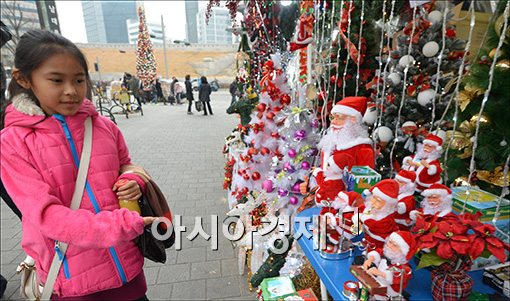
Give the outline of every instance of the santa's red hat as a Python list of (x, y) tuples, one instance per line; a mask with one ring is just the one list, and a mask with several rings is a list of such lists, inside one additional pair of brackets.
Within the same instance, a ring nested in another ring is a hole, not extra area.
[(402, 170), (396, 175), (395, 180), (397, 180), (406, 183), (414, 183), (416, 179), (416, 174), (414, 171)]
[(395, 180), (391, 179), (386, 179), (379, 182), (372, 187), (370, 188), (369, 192), (374, 195), (377, 196), (387, 202), (392, 203), (397, 203), (397, 201), (399, 190), (399, 186), (397, 182)]
[(421, 193), (421, 194), (426, 197), (432, 195), (439, 195), (444, 197), (446, 196), (450, 196), (452, 192), (451, 191), (448, 187), (442, 184), (434, 184), (427, 188)]
[(344, 201), (350, 206), (353, 206), (357, 199), (358, 199), (362, 196), (360, 194), (354, 191), (341, 191), (338, 193), (338, 197)]
[(354, 161), (354, 160), (353, 156), (349, 155), (350, 154), (339, 152), (337, 152), (328, 158), (328, 163), (332, 171), (341, 174), (346, 166), (350, 170)]
[(417, 244), (415, 239), (411, 233), (407, 231), (397, 231), (395, 232), (391, 233), (387, 240), (391, 240), (397, 244), (400, 248), (402, 252), (405, 256), (407, 261), (408, 261), (414, 256), (417, 251)]
[(424, 144), (432, 145), (436, 147), (436, 149), (440, 149), (442, 148), (443, 140), (442, 138), (436, 135), (429, 133), (423, 141), (423, 145)]
[(364, 97), (356, 97), (347, 97), (336, 103), (333, 107), (331, 111), (332, 114), (343, 114), (356, 117), (359, 122), (365, 113), (367, 106), (367, 102), (372, 100), (370, 98)]

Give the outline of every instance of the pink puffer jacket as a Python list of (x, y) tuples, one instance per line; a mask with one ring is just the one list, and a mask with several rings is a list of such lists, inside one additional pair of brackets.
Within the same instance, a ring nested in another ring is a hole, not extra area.
[(35, 259), (39, 278), (44, 283), (55, 252), (55, 240), (69, 244), (64, 263), (59, 273), (53, 292), (62, 297), (80, 296), (118, 287), (131, 280), (142, 272), (144, 259), (133, 240), (143, 232), (144, 222), (138, 214), (119, 207), (117, 198), (112, 188), (119, 176), (119, 170), (122, 165), (130, 163), (130, 157), (123, 137), (119, 129), (110, 120), (98, 115), (92, 103), (86, 99), (77, 114), (65, 118), (80, 157), (84, 136), (84, 121), (88, 116), (92, 116), (93, 126), (93, 142), (91, 160), (87, 178), (88, 183), (100, 209), (97, 215), (87, 191), (83, 195), (80, 209), (73, 211), (69, 208), (77, 174), (77, 168), (73, 160), (72, 152), (62, 125), (54, 116), (45, 118), (43, 111), (25, 94), (16, 97), (6, 111), (5, 126), (1, 133), (1, 177), (8, 192), (22, 213), (22, 247), (26, 253)]

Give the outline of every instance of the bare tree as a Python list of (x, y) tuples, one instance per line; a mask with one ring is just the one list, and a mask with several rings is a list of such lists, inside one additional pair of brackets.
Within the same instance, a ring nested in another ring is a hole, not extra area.
[(16, 0), (7, 1), (5, 0), (1, 0), (1, 6), (3, 18), (3, 22), (8, 26), (10, 31), (12, 35), (12, 39), (5, 46), (9, 51), (13, 55), (14, 55), (17, 44), (22, 34), (28, 29), (37, 28), (40, 24), (37, 22), (33, 22), (33, 19), (28, 18), (25, 14), (22, 9), (22, 1)]

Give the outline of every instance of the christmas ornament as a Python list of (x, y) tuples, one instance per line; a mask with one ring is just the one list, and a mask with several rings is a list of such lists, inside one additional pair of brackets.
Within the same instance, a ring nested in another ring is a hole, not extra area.
[(263, 147), (260, 151), (260, 152), (262, 155), (266, 155), (270, 153), (270, 151), (267, 147)]
[(259, 103), (257, 106), (257, 111), (262, 112), (264, 112), (266, 109), (266, 104), (262, 103)]
[(301, 163), (301, 168), (305, 170), (311, 169), (310, 168), (310, 164), (306, 161), (305, 161)]
[(289, 105), (291, 101), (291, 99), (289, 95), (287, 94), (285, 94), (281, 97), (280, 101), (282, 105)]
[[(490, 120), (486, 115), (482, 114), (480, 120), (480, 126), (483, 128), (485, 128), (490, 125)], [(471, 125), (471, 126), (476, 127), (476, 125), (478, 118), (479, 114), (476, 114), (472, 116), (469, 121)]]
[(409, 55), (405, 55), (401, 57), (399, 61), (399, 65), (404, 68), (409, 66), (413, 64), (414, 64), (415, 60), (413, 56)]
[(296, 150), (292, 149), (291, 148), (288, 152), (288, 156), (291, 158), (295, 158), (297, 154)]
[(274, 120), (273, 119), (275, 115), (273, 112), (267, 112), (266, 114), (266, 118), (270, 120)]
[(394, 73), (389, 74), (388, 78), (391, 82), (393, 86), (395, 86), (399, 85), (401, 81), (401, 77), (400, 74), (394, 72)]
[(300, 191), (300, 186), (301, 182), (296, 182), (292, 187), (292, 192), (295, 193), (299, 193)]
[(459, 94), (457, 99), (459, 103), (459, 107), (463, 112), (467, 106), (468, 106), (470, 102), (477, 98), (478, 96), (483, 94), (484, 90), (478, 87), (475, 87), (468, 85)]
[(417, 129), (418, 128), (415, 122), (411, 121), (407, 121), (403, 123), (401, 128), (403, 133), (407, 135), (410, 135), (414, 133)]
[(507, 141), (506, 140), (502, 140), (500, 143), (500, 146), (504, 147), (508, 145)]
[(503, 59), (505, 60), (498, 61), (496, 64), (497, 67), (506, 69), (510, 68), (510, 60), (508, 59)]
[(252, 179), (255, 181), (259, 180), (261, 177), (259, 172), (254, 172), (252, 175)]
[(284, 165), (284, 170), (290, 173), (294, 172), (295, 170), (291, 163), (287, 162), (285, 162)]
[(435, 90), (431, 89), (427, 89), (418, 93), (417, 100), (420, 105), (424, 107), (431, 103), (435, 98), (436, 95)]
[(481, 170), (477, 170), (477, 177), (481, 180), (497, 186), (502, 187), (506, 186), (506, 187), (510, 186), (510, 177), (507, 177), (507, 181), (505, 184), (504, 179), (504, 170), (503, 166), (497, 166), (494, 171)]
[(297, 140), (301, 140), (305, 138), (307, 133), (306, 132), (305, 130), (299, 130), (295, 132), (294, 137)]
[[(493, 59), (495, 57), (497, 50), (498, 49), (494, 48), (489, 52), (489, 58)], [(501, 50), (496, 54), (498, 54), (498, 58), (505, 54), (506, 53), (502, 50)]]
[(262, 187), (266, 192), (270, 193), (273, 192), (274, 188), (273, 187), (273, 182), (270, 180), (266, 180), (262, 183)]
[[(501, 14), (496, 20), (494, 24), (494, 27), (496, 34), (497, 32), (498, 38), (501, 34), (502, 29), (504, 26), (504, 14)], [(507, 38), (510, 38), (510, 26), (508, 26), (506, 31), (505, 34)]]
[(319, 126), (319, 120), (317, 119), (313, 119), (311, 123), (312, 128), (318, 128)]
[(289, 192), (286, 190), (282, 188), (279, 188), (278, 191), (278, 195), (281, 197), (285, 197), (287, 196)]
[(438, 23), (442, 21), (443, 15), (440, 11), (435, 10), (435, 11), (430, 12), (427, 17), (428, 20), (433, 23)]
[(434, 41), (430, 41), (423, 46), (422, 51), (423, 55), (430, 58), (431, 57), (435, 56), (438, 52), (439, 51), (439, 47), (438, 43)]
[(381, 142), (386, 143), (390, 142), (393, 138), (393, 133), (391, 129), (385, 126), (382, 126), (375, 129), (374, 133), (374, 137), (380, 141)]
[(375, 122), (377, 118), (377, 113), (374, 107), (374, 110), (367, 110), (364, 115), (362, 121), (367, 124), (369, 125), (373, 125)]
[(299, 201), (297, 197), (293, 196), (292, 195), (289, 199), (289, 203), (292, 205), (297, 205)]

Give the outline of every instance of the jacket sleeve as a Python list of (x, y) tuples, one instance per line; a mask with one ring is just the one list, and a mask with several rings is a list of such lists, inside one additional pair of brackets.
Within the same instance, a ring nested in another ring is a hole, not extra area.
[(2, 150), (0, 156), (2, 162), (1, 167), (1, 177), (8, 193), (23, 215), (23, 221), (35, 225), (43, 235), (51, 239), (60, 241), (84, 248), (104, 248), (117, 245), (134, 239), (143, 232), (144, 224), (143, 220), (136, 212), (132, 212), (126, 209), (120, 209), (112, 211), (103, 211), (97, 214), (83, 209), (73, 210), (63, 205), (62, 201), (53, 193), (55, 189), (46, 183), (40, 173), (29, 160), (31, 157), (27, 149), (20, 147), (21, 143), (16, 148), (2, 140), (1, 146)]

